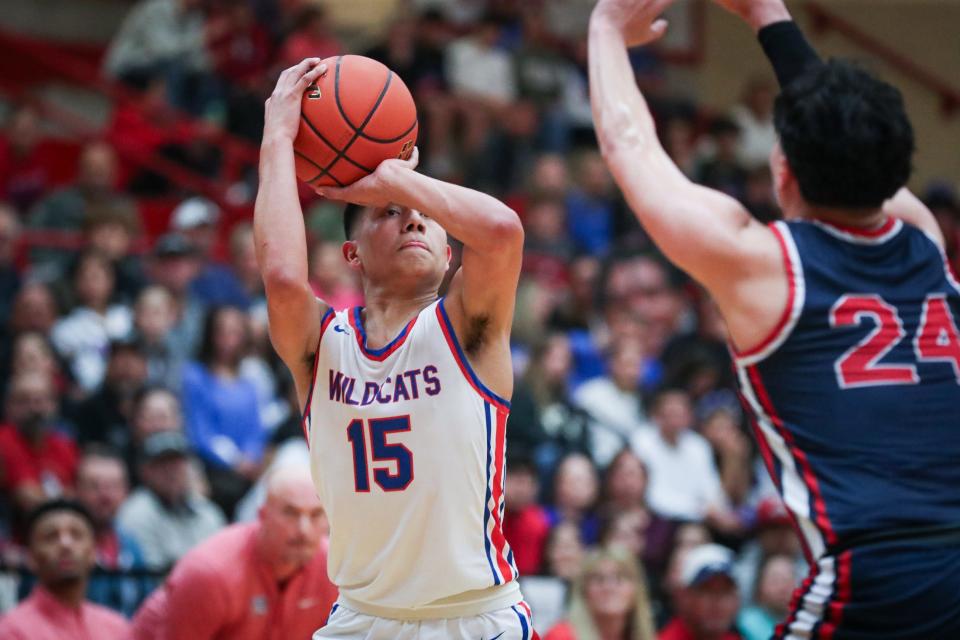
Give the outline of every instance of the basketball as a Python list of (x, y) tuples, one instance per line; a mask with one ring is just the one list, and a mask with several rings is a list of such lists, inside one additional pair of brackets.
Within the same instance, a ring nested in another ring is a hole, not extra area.
[(359, 55), (345, 55), (324, 59), (329, 71), (305, 91), (302, 101), (301, 119), (294, 147), (297, 178), (313, 186), (346, 186), (373, 172), (382, 160), (393, 158), (409, 159), (417, 139), (418, 125), (416, 109), (411, 93), (400, 77), (378, 61)]

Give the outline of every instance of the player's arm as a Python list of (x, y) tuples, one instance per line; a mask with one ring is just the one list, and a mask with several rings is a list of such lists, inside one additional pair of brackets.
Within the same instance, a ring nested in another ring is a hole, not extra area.
[(636, 85), (627, 54), (627, 47), (649, 43), (663, 34), (666, 24), (657, 18), (672, 0), (601, 0), (592, 14), (589, 31), (589, 69), (591, 102), (596, 130), (602, 152), (629, 204), (643, 226), (667, 257), (707, 287), (723, 307), (730, 307), (727, 290), (743, 276), (768, 269), (775, 273), (782, 268), (777, 243), (771, 231), (759, 223), (733, 198), (693, 183), (676, 167), (659, 142), (651, 113)]
[[(739, 17), (754, 30), (763, 49), (774, 70), (782, 89), (811, 66), (822, 64), (822, 60), (801, 32), (782, 0), (713, 0), (718, 4)], [(885, 214), (898, 218), (923, 230), (935, 240), (942, 248), (945, 244), (941, 229), (929, 209), (907, 189), (903, 188), (883, 206)]]
[(314, 296), (308, 280), (308, 264), (306, 230), (299, 201), (294, 161), (293, 144), (299, 125), (301, 98), (306, 87), (326, 71), (318, 58), (310, 58), (283, 72), (265, 108), (265, 122), (260, 158), (259, 188), (256, 200), (254, 218), (254, 234), (257, 258), (264, 283), (268, 307), (270, 338), (277, 352), (291, 370), (302, 397), (309, 383), (311, 360), (319, 337), (320, 319), (327, 306)]

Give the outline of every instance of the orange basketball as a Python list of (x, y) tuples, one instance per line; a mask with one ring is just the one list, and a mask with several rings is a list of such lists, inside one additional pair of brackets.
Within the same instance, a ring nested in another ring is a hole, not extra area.
[(358, 55), (345, 55), (323, 60), (329, 69), (316, 84), (309, 87), (303, 96), (300, 126), (294, 145), (297, 178), (314, 186), (346, 186), (374, 171), (381, 161), (390, 158), (409, 158), (417, 139), (418, 123), (415, 104), (408, 89), (400, 77), (378, 61)]

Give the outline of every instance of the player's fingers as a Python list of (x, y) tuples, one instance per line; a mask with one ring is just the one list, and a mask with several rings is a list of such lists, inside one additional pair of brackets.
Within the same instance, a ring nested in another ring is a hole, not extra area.
[(319, 64), (306, 72), (297, 82), (297, 87), (301, 90), (314, 83), (319, 78), (323, 76), (327, 72), (328, 68), (326, 64)]
[(649, 42), (653, 42), (661, 38), (666, 32), (669, 24), (667, 20), (663, 19), (658, 19), (650, 26), (651, 36)]
[(291, 85), (295, 85), (303, 76), (309, 70), (320, 63), (321, 58), (306, 58), (299, 63), (285, 70), (281, 75), (278, 84)]
[(412, 152), (410, 158), (406, 162), (408, 166), (411, 170), (417, 168), (419, 161), (419, 149), (416, 145)]

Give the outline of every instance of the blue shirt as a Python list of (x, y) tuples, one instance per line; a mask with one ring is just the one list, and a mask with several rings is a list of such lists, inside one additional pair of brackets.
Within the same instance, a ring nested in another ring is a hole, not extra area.
[(186, 432), (197, 452), (203, 459), (221, 466), (232, 466), (244, 458), (257, 462), (262, 457), (266, 436), (260, 418), (256, 389), (250, 381), (242, 378), (224, 379), (214, 375), (202, 363), (190, 362), (183, 369), (183, 398)]

